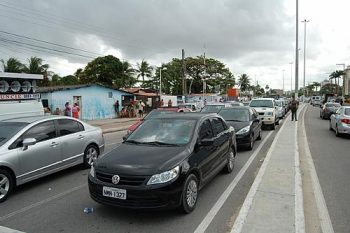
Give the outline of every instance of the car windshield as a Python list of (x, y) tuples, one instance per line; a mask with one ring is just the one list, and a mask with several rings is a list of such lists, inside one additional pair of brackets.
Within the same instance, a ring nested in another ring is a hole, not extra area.
[(350, 108), (345, 108), (344, 116), (345, 115), (350, 115)]
[(273, 108), (273, 102), (270, 100), (252, 100), (250, 104), (250, 107), (264, 107)]
[(8, 140), (21, 130), (24, 126), (28, 125), (28, 123), (16, 122), (0, 122), (0, 146), (4, 145)]
[(247, 109), (233, 108), (232, 109), (226, 108), (227, 109), (222, 109), (218, 114), (222, 116), (226, 121), (232, 121), (245, 122), (249, 121), (249, 112)]
[(162, 110), (154, 110), (152, 111), (143, 118), (145, 119), (149, 119), (157, 117), (161, 115), (172, 113), (174, 113), (174, 111)]
[(202, 110), (201, 112), (213, 113), (217, 113), (218, 112), (223, 108), (224, 108), (224, 105), (206, 105)]
[(326, 107), (341, 107), (341, 105), (337, 103), (328, 103), (327, 102)]
[(184, 119), (180, 119), (166, 118), (164, 119), (156, 118), (154, 119), (150, 119), (146, 121), (137, 128), (128, 138), (125, 142), (129, 143), (142, 144), (160, 145), (171, 146), (175, 146), (184, 145), (190, 142), (196, 124), (196, 120)]

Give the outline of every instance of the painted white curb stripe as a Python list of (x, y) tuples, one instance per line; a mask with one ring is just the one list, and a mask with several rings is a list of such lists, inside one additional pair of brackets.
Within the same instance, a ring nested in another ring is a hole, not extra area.
[[(332, 224), (326, 204), (319, 180), (316, 171), (311, 154), (307, 138), (305, 126), (305, 120), (303, 120), (302, 125), (302, 130), (304, 135), (304, 139), (305, 151), (306, 156), (310, 171), (311, 179), (312, 183), (312, 187), (315, 195), (316, 203), (318, 210), (319, 220), (320, 220), (322, 232), (327, 233), (334, 233), (334, 230)], [(304, 115), (305, 117), (305, 113), (304, 111)]]
[(243, 167), (241, 169), (234, 179), (229, 185), (214, 205), (210, 210), (202, 221), (195, 230), (194, 232), (196, 233), (200, 233), (205, 232), (205, 231), (216, 215), (224, 204), (227, 199), (231, 193), (243, 176), (262, 148), (270, 137), (274, 131), (270, 131), (266, 136), (259, 146), (250, 157)]
[(0, 227), (0, 233), (24, 233), (24, 232), (8, 228), (1, 226)]

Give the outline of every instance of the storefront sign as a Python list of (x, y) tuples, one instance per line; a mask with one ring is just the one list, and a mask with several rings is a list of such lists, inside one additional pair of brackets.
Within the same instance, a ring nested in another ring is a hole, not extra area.
[(25, 100), (36, 99), (40, 99), (41, 96), (40, 93), (36, 93), (34, 94), (0, 94), (0, 101), (11, 100)]

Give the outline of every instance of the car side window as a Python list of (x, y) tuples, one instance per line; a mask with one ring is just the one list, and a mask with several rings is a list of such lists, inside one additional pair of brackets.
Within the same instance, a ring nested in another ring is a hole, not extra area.
[(216, 136), (222, 132), (225, 131), (226, 128), (224, 124), (221, 119), (217, 118), (213, 118), (212, 120), (212, 124), (214, 136)]
[(12, 146), (10, 146), (10, 149), (22, 147), (23, 145), (22, 143), (25, 138), (35, 138), (38, 144), (38, 142), (40, 142), (52, 139), (57, 137), (56, 132), (56, 128), (53, 120), (52, 120), (41, 123), (40, 123), (34, 126), (28, 130), (20, 137), (16, 140)]
[(204, 139), (208, 139), (213, 138), (213, 133), (210, 121), (209, 120), (205, 120), (202, 124), (200, 128), (199, 137), (200, 140)]
[(63, 136), (75, 133), (82, 131), (83, 126), (77, 121), (68, 119), (59, 119), (58, 121), (60, 136)]

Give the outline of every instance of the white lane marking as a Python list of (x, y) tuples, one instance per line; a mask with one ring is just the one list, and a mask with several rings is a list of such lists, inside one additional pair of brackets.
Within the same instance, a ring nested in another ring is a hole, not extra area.
[[(272, 151), (273, 151), (276, 145), (276, 143), (286, 123), (284, 123), (275, 137), (269, 150), (259, 171), (249, 191), (238, 215), (232, 228), (231, 233), (239, 233), (242, 231), (244, 224), (246, 221), (248, 214), (249, 211), (252, 205), (253, 201), (254, 198), (258, 188), (262, 180), (263, 175), (265, 174), (266, 168), (269, 162), (272, 155)], [(290, 118), (290, 114), (287, 119), (286, 120)]]
[(53, 196), (41, 201), (22, 208), (18, 210), (1, 217), (0, 218), (0, 222), (1, 222), (16, 215), (23, 213), (29, 210), (42, 205), (59, 198), (74, 192), (87, 186), (87, 184), (85, 184), (73, 188), (59, 194)]
[(216, 215), (224, 204), (227, 199), (231, 193), (243, 176), (262, 148), (270, 137), (274, 131), (270, 131), (266, 136), (265, 138), (251, 156), (245, 164), (241, 169), (234, 179), (229, 185), (210, 210), (202, 221), (198, 226), (194, 232), (197, 233), (205, 232), (205, 231)]
[(0, 226), (0, 232), (3, 233), (24, 233), (24, 232), (12, 229), (6, 227)]
[(322, 232), (329, 233), (334, 233), (334, 231), (328, 210), (321, 187), (313, 161), (307, 137), (305, 125), (305, 116), (306, 112), (305, 110), (303, 117), (304, 119), (302, 123), (302, 130), (304, 137), (304, 142), (306, 158), (309, 166), (312, 184), (313, 191), (315, 195), (316, 203), (318, 211), (318, 214), (321, 225)]
[[(295, 124), (295, 135), (294, 133), (295, 147), (294, 157), (295, 161), (295, 232), (298, 233), (305, 233), (305, 220), (303, 204), (303, 195), (302, 182), (300, 164), (299, 146), (298, 139), (298, 124)], [(306, 105), (305, 104), (299, 112), (298, 117), (299, 121), (300, 120), (300, 116)]]

